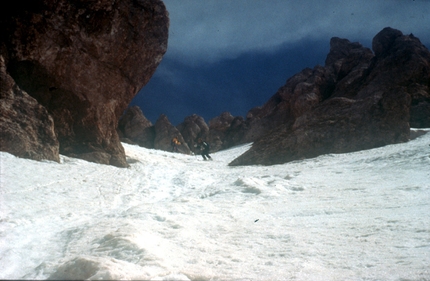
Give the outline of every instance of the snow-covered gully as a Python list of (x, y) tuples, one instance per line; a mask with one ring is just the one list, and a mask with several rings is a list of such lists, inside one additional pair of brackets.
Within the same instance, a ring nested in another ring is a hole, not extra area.
[(430, 133), (409, 142), (347, 154), (332, 154), (275, 166), (228, 167), (228, 163), (250, 147), (246, 145), (212, 154), (214, 161), (202, 161), (201, 157), (163, 152), (124, 144), (131, 168), (123, 169), (61, 156), (61, 164), (46, 161), (40, 162), (17, 158), (7, 153), (1, 153), (0, 224), (0, 279), (79, 279), (238, 280), (430, 280)]

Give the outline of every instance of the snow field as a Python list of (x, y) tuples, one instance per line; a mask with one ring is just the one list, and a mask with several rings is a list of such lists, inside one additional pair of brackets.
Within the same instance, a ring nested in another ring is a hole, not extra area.
[(227, 167), (229, 162), (248, 149), (250, 144), (211, 154), (215, 161), (202, 161), (201, 157), (170, 153), (123, 144), (131, 167), (123, 169), (61, 156), (61, 164), (47, 161), (39, 162), (17, 158), (1, 151), (0, 228), (0, 279), (142, 279), (165, 280), (398, 280), (430, 280), (430, 168), (430, 133), (410, 142), (347, 154), (326, 155), (311, 159), (272, 166)]

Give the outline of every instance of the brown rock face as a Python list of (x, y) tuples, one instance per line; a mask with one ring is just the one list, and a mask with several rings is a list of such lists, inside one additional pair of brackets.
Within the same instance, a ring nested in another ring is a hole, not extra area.
[(171, 140), (175, 137), (177, 137), (181, 144), (179, 147), (179, 152), (187, 154), (190, 154), (190, 149), (177, 128), (171, 124), (166, 115), (162, 114), (156, 122), (155, 127), (155, 135), (154, 148), (157, 149), (167, 151), (172, 151)]
[(351, 43), (346, 39), (333, 38), (330, 43), (331, 49), (326, 61), (326, 67), (316, 67), (312, 70), (306, 69), (289, 79), (285, 85), (260, 109), (254, 113), (252, 117), (269, 120), (275, 116), (283, 116), (285, 120), (279, 127), (257, 141), (249, 151), (233, 161), (230, 165), (239, 165), (262, 164), (267, 165), (283, 163), (294, 160), (316, 156), (327, 153), (339, 153), (371, 148), (389, 144), (407, 141), (409, 137), (409, 125), (420, 127), (429, 127), (430, 88), (430, 52), (412, 35), (404, 36), (400, 31), (385, 27), (373, 40), (374, 55), (366, 48), (357, 43)]
[(208, 126), (202, 117), (194, 114), (185, 118), (183, 122), (177, 126), (177, 128), (185, 141), (192, 150), (196, 144), (198, 139), (201, 138), (205, 140), (207, 139), (209, 131), (209, 127)]
[(225, 147), (225, 139), (232, 122), (235, 118), (228, 112), (222, 112), (221, 115), (214, 118), (209, 121), (209, 139), (207, 140), (211, 146), (211, 151), (217, 151)]
[(6, 73), (6, 69), (3, 57), (0, 54), (0, 151), (6, 151), (16, 156), (36, 160), (40, 160), (45, 159), (59, 162), (59, 144), (54, 131), (54, 123), (51, 117), (43, 106), (39, 105), (36, 100), (23, 91), (16, 85), (14, 80)]
[[(251, 109), (247, 115), (247, 119), (235, 130), (239, 133), (234, 137), (241, 140), (237, 143), (251, 142), (263, 137), (280, 126), (292, 127), (295, 119), (310, 110), (311, 110), (332, 93), (334, 86), (335, 76), (329, 69), (321, 66), (317, 66), (313, 69), (307, 68), (288, 79), (285, 85), (278, 89), (277, 93), (273, 96), (261, 107)], [(230, 135), (234, 134), (231, 129)]]
[[(375, 52), (379, 54), (373, 60), (369, 70), (370, 73), (364, 83), (369, 84), (369, 87), (377, 87), (382, 85), (388, 88), (402, 87), (411, 95), (410, 118), (410, 126), (416, 128), (426, 128), (430, 127), (430, 52), (425, 46), (421, 44), (420, 40), (412, 35), (402, 35), (400, 31), (394, 30), (390, 28), (386, 28), (377, 34), (373, 40), (373, 47), (378, 46)], [(366, 95), (365, 87), (359, 94), (359, 96)], [(379, 46), (386, 46), (384, 48)]]
[(119, 123), (118, 128), (121, 132), (124, 138), (128, 138), (133, 142), (143, 147), (150, 148), (154, 148), (155, 129), (151, 122), (144, 116), (141, 110), (138, 106), (134, 106), (127, 109), (125, 113), (120, 119)]
[(60, 144), (60, 152), (67, 155), (83, 158), (91, 161), (123, 167), (127, 166), (124, 151), (116, 131), (119, 118), (133, 97), (148, 81), (154, 72), (167, 48), (168, 24), (168, 16), (164, 4), (159, 0), (148, 0), (136, 1), (128, 0), (114, 1), (106, 0), (86, 1), (82, 0), (68, 1), (35, 0), (30, 3), (19, 1), (3, 9), (1, 42), (7, 47), (7, 70), (19, 86), (46, 108), (54, 120), (56, 133)]
[(312, 109), (321, 102), (332, 96), (336, 85), (341, 89), (345, 88), (342, 84), (347, 84), (357, 80), (363, 72), (369, 65), (373, 56), (372, 52), (358, 43), (352, 43), (346, 39), (335, 38), (331, 39), (330, 43), (331, 49), (326, 60), (326, 67), (318, 66), (314, 67), (314, 69), (306, 68), (288, 79), (285, 85), (281, 87), (273, 97), (260, 108), (255, 108), (249, 112), (246, 121), (249, 128), (246, 137), (249, 142), (269, 133), (280, 125), (290, 127), (293, 125), (295, 119)]
[(344, 153), (377, 147), (389, 144), (407, 141), (409, 136), (408, 114), (409, 110), (410, 96), (405, 92), (400, 92), (393, 95), (386, 93), (380, 99), (370, 98), (359, 100), (354, 100), (341, 97), (332, 98), (324, 102), (309, 113), (303, 115), (297, 119), (292, 129), (282, 128), (254, 143), (252, 149), (233, 161), (230, 165), (247, 165), (251, 164), (274, 165), (305, 158), (310, 158), (329, 153)]

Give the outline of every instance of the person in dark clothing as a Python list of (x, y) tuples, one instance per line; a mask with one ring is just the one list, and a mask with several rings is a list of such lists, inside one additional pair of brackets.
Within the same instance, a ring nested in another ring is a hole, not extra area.
[(210, 159), (212, 160), (211, 156), (209, 154), (210, 147), (208, 143), (204, 141), (200, 138), (198, 140), (198, 144), (200, 148), (202, 157), (203, 157), (203, 160), (207, 160)]

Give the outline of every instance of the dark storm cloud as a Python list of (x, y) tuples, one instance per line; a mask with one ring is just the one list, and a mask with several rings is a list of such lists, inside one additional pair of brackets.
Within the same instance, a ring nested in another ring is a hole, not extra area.
[(430, 0), (330, 0), (326, 1), (310, 0), (163, 0), (170, 14), (169, 42), (167, 52), (151, 80), (132, 101), (131, 105), (139, 105), (147, 117), (154, 123), (161, 113), (165, 113), (173, 124), (179, 124), (185, 117), (195, 113), (204, 117), (207, 122), (224, 111), (228, 111), (235, 115), (245, 116), (248, 110), (254, 107), (263, 105), (289, 77), (306, 67), (313, 67), (318, 64), (323, 65), (325, 58), (329, 51), (330, 38), (336, 36), (371, 47), (372, 38), (385, 27), (389, 26), (400, 30), (405, 34), (414, 33), (428, 48), (430, 44)]
[(325, 57), (329, 49), (329, 42), (324, 39), (324, 42), (310, 41), (302, 41), (298, 44), (293, 46), (288, 45), (274, 52), (248, 52), (233, 59), (222, 59), (213, 63), (190, 65), (179, 61), (173, 58), (168, 54), (164, 57), (156, 72), (149, 82), (133, 100), (132, 105), (139, 105), (147, 118), (154, 122), (162, 113), (167, 115), (172, 124), (178, 125), (186, 116), (197, 114), (203, 117), (207, 121), (225, 111), (229, 111), (235, 116), (239, 115), (244, 116), (251, 108), (264, 104), (289, 77), (306, 67), (312, 67), (318, 64), (324, 64)]
[(371, 38), (379, 31), (388, 26), (399, 29), (406, 34), (413, 32), (417, 37), (429, 37), (430, 15), (430, 1), (396, 0), (342, 0), (338, 1), (302, 0), (233, 0), (164, 0), (170, 15), (171, 21), (169, 43), (169, 51), (172, 56), (184, 62), (192, 64), (212, 62), (224, 58), (233, 58), (245, 52), (263, 50), (271, 50), (287, 43), (295, 43), (304, 39), (316, 40), (323, 39), (328, 40), (334, 36), (347, 38), (353, 41), (366, 38)]

